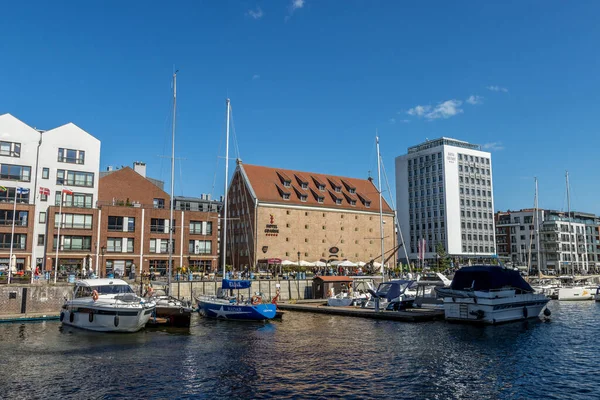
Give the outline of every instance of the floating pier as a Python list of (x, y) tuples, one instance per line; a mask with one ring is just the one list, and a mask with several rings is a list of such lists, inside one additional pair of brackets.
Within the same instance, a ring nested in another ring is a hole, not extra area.
[(424, 322), (444, 319), (444, 310), (414, 308), (401, 311), (380, 311), (376, 313), (374, 309), (370, 309), (351, 307), (333, 307), (325, 305), (323, 302), (316, 303), (297, 304), (281, 303), (277, 305), (281, 310), (318, 313), (336, 315), (355, 317), (397, 321), (408, 322)]
[(52, 320), (59, 320), (59, 313), (29, 313), (27, 314), (16, 314), (0, 315), (0, 323), (7, 323), (32, 322)]

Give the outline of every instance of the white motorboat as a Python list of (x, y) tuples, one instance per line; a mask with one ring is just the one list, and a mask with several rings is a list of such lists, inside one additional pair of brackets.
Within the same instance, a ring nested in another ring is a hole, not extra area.
[(327, 299), (327, 305), (329, 306), (344, 307), (356, 305), (361, 305), (371, 299), (369, 289), (375, 291), (374, 281), (372, 278), (360, 279), (357, 278), (353, 280), (353, 286), (348, 290), (344, 290), (337, 294), (333, 293)]
[(588, 287), (582, 286), (572, 286), (568, 287), (562, 287), (558, 288), (557, 292), (557, 296), (558, 300), (565, 301), (575, 301), (590, 300), (594, 299), (595, 294), (594, 289)]
[(416, 291), (417, 281), (411, 280), (393, 280), (380, 283), (376, 291), (371, 292), (372, 298), (368, 302), (364, 303), (363, 308), (392, 310), (397, 311), (412, 307), (414, 301), (416, 296)]
[(67, 299), (63, 305), (60, 315), (60, 320), (63, 324), (94, 331), (111, 332), (135, 332), (143, 328), (151, 317), (155, 309), (155, 301), (144, 299), (136, 295), (133, 290), (125, 281), (118, 279), (89, 279), (76, 281), (72, 299)]
[(456, 272), (449, 288), (436, 288), (437, 294), (443, 297), (445, 316), (446, 320), (477, 323), (494, 324), (540, 317), (540, 313), (544, 310), (544, 315), (550, 315), (550, 310), (544, 309), (549, 300), (544, 294), (535, 294), (531, 287), (517, 271), (497, 266), (474, 266), (462, 268)]

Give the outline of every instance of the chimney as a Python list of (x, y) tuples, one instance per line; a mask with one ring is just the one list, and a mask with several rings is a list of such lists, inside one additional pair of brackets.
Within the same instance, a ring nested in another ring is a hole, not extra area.
[(141, 175), (141, 176), (146, 177), (146, 164), (143, 162), (136, 161), (133, 163), (133, 167), (134, 171)]

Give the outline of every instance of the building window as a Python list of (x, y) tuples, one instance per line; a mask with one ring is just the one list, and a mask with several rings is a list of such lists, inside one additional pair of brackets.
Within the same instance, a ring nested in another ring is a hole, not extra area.
[(10, 164), (0, 164), (0, 179), (17, 181), (30, 182), (31, 178), (31, 167), (27, 166), (14, 165)]
[(168, 265), (168, 260), (150, 260), (149, 263), (150, 272), (153, 273), (161, 275), (165, 275), (167, 270)]
[(307, 200), (307, 195), (301, 195), (300, 198), (302, 202), (306, 202)]
[[(27, 234), (12, 234), (13, 244), (13, 250), (17, 249), (18, 250), (24, 250), (26, 247), (26, 240)], [(0, 233), (0, 249), (10, 249), (11, 245), (11, 233)]]
[(57, 185), (64, 185), (86, 187), (94, 187), (94, 173), (87, 172), (71, 171), (59, 169), (57, 172), (57, 176), (56, 181)]
[[(61, 250), (66, 251), (91, 251), (92, 236), (73, 236), (69, 235), (63, 236), (61, 234)], [(53, 249), (56, 250), (57, 237), (54, 235), (53, 244)]]
[(203, 233), (203, 224), (210, 225), (210, 232), (211, 230), (210, 234), (207, 229), (205, 234), (210, 235), (212, 234), (212, 222), (192, 221), (190, 221), (190, 234), (197, 234), (202, 235)]
[(154, 198), (153, 201), (153, 207), (157, 209), (164, 209), (165, 205), (165, 199), (161, 198)]
[[(168, 220), (155, 218), (152, 218), (151, 221), (150, 231), (154, 233), (168, 233)], [(173, 225), (176, 226), (176, 221), (174, 218), (173, 223)]]
[(45, 243), (45, 235), (41, 234), (37, 236), (39, 237), (38, 238), (37, 245), (39, 246), (43, 246)]
[(337, 200), (336, 198), (336, 205), (341, 205), (342, 204), (342, 200), (338, 198)]
[(42, 179), (49, 179), (49, 168), (43, 168), (42, 173)]
[(85, 161), (85, 151), (61, 148), (59, 148), (58, 153), (58, 162), (70, 163), (74, 164), (78, 164), (82, 165)]
[[(88, 208), (92, 208), (93, 200), (93, 194), (78, 193), (68, 194), (65, 193), (63, 199), (63, 207), (71, 207)], [(55, 205), (58, 206), (60, 205), (60, 200), (63, 195), (62, 192), (56, 192), (55, 197)]]
[[(92, 229), (92, 215), (76, 214), (66, 213), (68, 214), (63, 213), (62, 216), (63, 222), (61, 228), (65, 229)], [(55, 228), (58, 228), (59, 222), (59, 218), (55, 218)]]
[(212, 241), (208, 240), (190, 240), (189, 243), (189, 254), (212, 254)]
[(39, 212), (39, 223), (44, 224), (46, 223), (46, 212)]
[(40, 201), (46, 202), (48, 199), (48, 195), (46, 194), (40, 194)]
[(285, 200), (289, 200), (290, 198), (290, 194), (286, 193), (283, 194), (283, 199)]
[(19, 143), (14, 142), (0, 141), (0, 155), (2, 156), (15, 157), (20, 157), (21, 144)]
[(107, 246), (106, 251), (110, 253), (113, 252), (122, 252), (122, 238), (107, 238)]
[(324, 197), (320, 196), (317, 198), (318, 203), (322, 203), (320, 204), (324, 203)]

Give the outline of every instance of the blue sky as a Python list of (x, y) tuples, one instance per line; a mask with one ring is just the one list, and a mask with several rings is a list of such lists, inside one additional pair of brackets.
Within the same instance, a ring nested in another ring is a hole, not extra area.
[(72, 121), (103, 141), (101, 167), (129, 165), (136, 159), (147, 162), (149, 175), (169, 182), (169, 156), (170, 152), (171, 76), (174, 68), (179, 69), (176, 156), (176, 195), (223, 194), (225, 97), (231, 97), (237, 146), (242, 160), (247, 163), (365, 178), (371, 169), (376, 176), (375, 129), (380, 133), (383, 161), (393, 186), (394, 157), (405, 153), (407, 147), (442, 135), (481, 144), (493, 152), (496, 210), (525, 208), (533, 205), (533, 176), (539, 177), (541, 208), (566, 209), (564, 171), (570, 170), (573, 209), (599, 213), (597, 179), (600, 81), (599, 77), (600, 3), (591, 1), (569, 2), (554, 1), (450, 2), (315, 0), (245, 1), (167, 1), (5, 2), (0, 17), (0, 113), (9, 112), (34, 127), (50, 128)]

